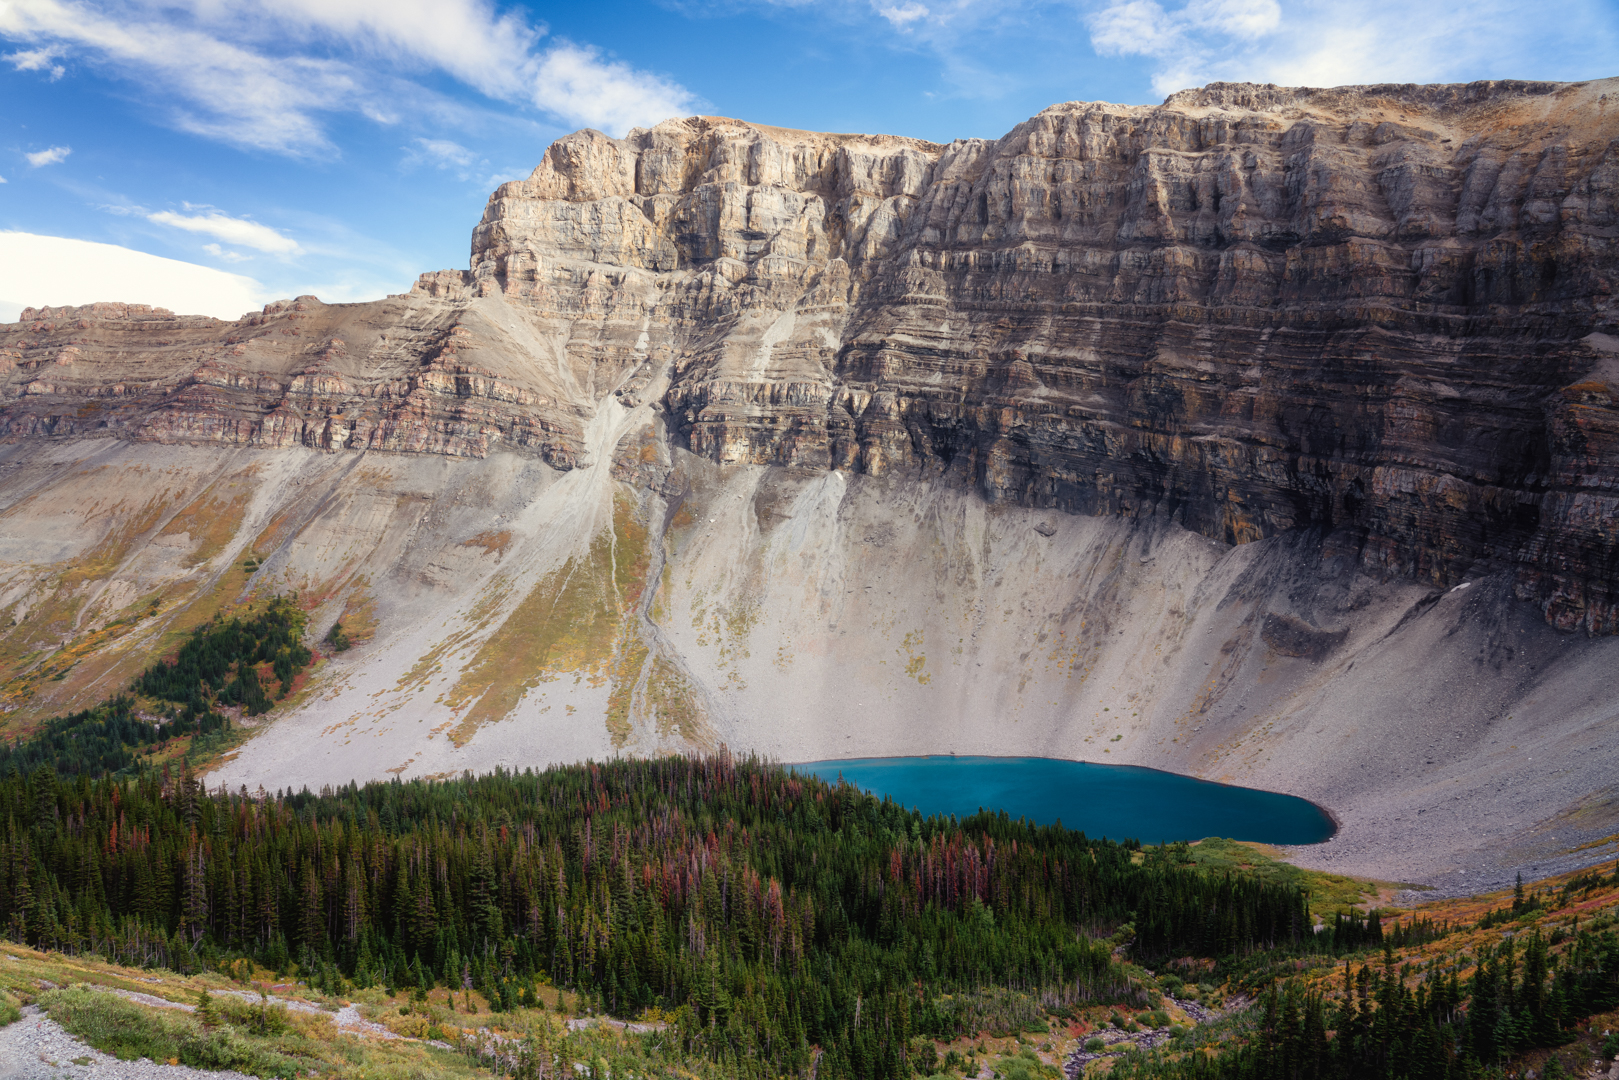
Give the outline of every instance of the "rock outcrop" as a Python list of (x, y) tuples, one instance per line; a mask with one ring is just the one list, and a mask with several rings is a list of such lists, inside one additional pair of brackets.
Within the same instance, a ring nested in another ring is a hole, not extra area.
[(330, 306), (306, 296), (273, 303), (230, 324), (136, 305), (108, 304), (23, 310), (21, 321), (0, 333), (0, 376), (5, 379), (0, 438), (110, 434), (139, 441), (210, 443), (241, 447), (420, 452), (477, 457), (506, 446), (534, 452), (559, 469), (575, 465), (582, 413), (590, 400), (569, 382), (562, 391), (530, 362), (534, 332), (392, 299), (373, 304)]
[[(710, 117), (669, 122), (617, 141), (587, 130), (558, 141), (529, 179), (501, 186), (474, 233), (470, 271), (425, 275), (411, 296), (335, 313), (305, 297), (234, 324), (111, 311), (36, 314), (0, 337), (9, 370), (0, 430), (15, 437), (109, 430), (130, 438), (482, 455), (497, 447), (533, 451), (560, 468), (577, 463), (584, 422), (606, 391), (663, 404), (676, 440), (712, 461), (949, 477), (996, 500), (1084, 513), (1159, 515), (1234, 544), (1302, 527), (1321, 531), (1366, 566), (1447, 585), (1504, 567), (1555, 626), (1604, 634), (1619, 630), (1619, 347), (1611, 287), (1619, 265), (1619, 82), (1296, 88), (1219, 84), (1177, 94), (1160, 106), (1055, 105), (993, 142), (811, 134)], [(470, 301), (498, 297), (504, 314), (490, 315)]]
[[(693, 451), (723, 462), (950, 473), (992, 498), (1086, 513), (1169, 514), (1190, 528), (1235, 543), (1305, 526), (1333, 533), (1370, 565), (1444, 584), (1507, 565), (1558, 627), (1619, 630), (1619, 456), (1612, 279), (1619, 268), (1619, 109), (1607, 104), (1613, 86), (1500, 83), (1453, 87), (1377, 86), (1314, 91), (1223, 84), (1175, 95), (1159, 108), (1055, 105), (998, 140), (935, 146), (899, 140), (802, 135), (712, 119), (670, 123), (618, 143), (586, 131), (557, 144), (531, 178), (498, 190), (474, 238), (473, 280), (547, 310), (597, 297), (668, 325), (674, 361), (667, 406)], [(652, 275), (664, 300), (650, 309), (628, 284)]]

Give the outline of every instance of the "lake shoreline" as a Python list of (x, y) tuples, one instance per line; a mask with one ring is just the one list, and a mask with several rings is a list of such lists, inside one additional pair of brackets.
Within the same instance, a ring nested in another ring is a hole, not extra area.
[(778, 762), (782, 767), (833, 782), (839, 778), (926, 814), (953, 814), (959, 818), (981, 811), (999, 811), (1040, 824), (1061, 824), (1091, 836), (1137, 840), (1145, 844), (1197, 840), (1214, 835), (1291, 847), (1311, 847), (1328, 841), (1339, 832), (1338, 818), (1326, 807), (1294, 795), (1210, 780), (1140, 765), (1118, 765), (1051, 757), (937, 754), (825, 759), (803, 762)]

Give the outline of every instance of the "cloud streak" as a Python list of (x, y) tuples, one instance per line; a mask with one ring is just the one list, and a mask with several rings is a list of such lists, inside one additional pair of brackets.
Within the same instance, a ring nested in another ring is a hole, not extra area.
[(37, 168), (59, 163), (65, 160), (72, 152), (70, 147), (54, 146), (47, 149), (23, 155), (31, 166)]
[[(292, 256), (300, 254), (302, 250), (297, 242), (270, 227), (247, 219), (233, 218), (213, 209), (187, 206), (188, 210), (203, 209), (205, 213), (184, 215), (170, 211), (161, 211), (147, 214), (146, 218), (151, 222), (190, 232), (206, 234), (234, 245), (250, 248), (278, 256)], [(209, 251), (218, 246), (210, 244)]]
[(1319, 0), (1197, 0), (1166, 8), (1156, 0), (1115, 0), (1093, 10), (1085, 20), (1094, 50), (1102, 56), (1142, 57), (1149, 63), (1153, 89), (1163, 95), (1216, 80), (1268, 82), (1290, 85), (1332, 86), (1358, 83), (1471, 81), (1480, 78), (1576, 78), (1608, 75), (1619, 34), (1619, 14), (1598, 0), (1569, 0), (1552, 20), (1523, 0), (1484, 0), (1462, 7), (1426, 0), (1368, 0), (1352, 5)]
[(4, 59), (12, 64), (14, 70), (21, 72), (36, 71), (45, 72), (51, 82), (59, 80), (65, 73), (65, 66), (54, 62), (67, 51), (61, 46), (51, 46), (32, 50), (25, 50), (5, 55)]
[(204, 251), (225, 262), (240, 262), (249, 260), (251, 257), (223, 247), (217, 243), (211, 243), (203, 245)]
[[(1096, 58), (1121, 60), (1139, 69), (1157, 96), (1219, 80), (1323, 86), (1379, 82), (1464, 82), (1482, 78), (1577, 79), (1619, 75), (1619, 7), (1610, 0), (1564, 0), (1552, 18), (1539, 0), (1479, 0), (1463, 6), (1444, 0), (1095, 0), (821, 0), (822, 18), (847, 20), (868, 30), (868, 39), (899, 51), (932, 53), (940, 63), (941, 75), (966, 97), (992, 96), (1011, 85), (1032, 81), (1061, 82), (1063, 71), (1087, 66), (1086, 37)], [(1043, 55), (1045, 68), (1025, 67), (992, 57)], [(1044, 44), (1072, 41), (1075, 49), (1019, 50), (1016, 43)], [(779, 0), (753, 0), (759, 11), (783, 7)]]
[(481, 0), (180, 0), (178, 4), (140, 0), (10, 0), (0, 4), (0, 36), (32, 47), (5, 56), (18, 71), (39, 71), (56, 80), (67, 70), (58, 60), (78, 56), (137, 83), (169, 103), (171, 124), (184, 130), (237, 145), (293, 155), (328, 154), (327, 114), (354, 113), (384, 124), (397, 123), (399, 98), (433, 96), (413, 78), (445, 74), (492, 100), (534, 107), (565, 123), (596, 126), (613, 134), (695, 110), (699, 100), (678, 83), (605, 57), (588, 45), (546, 39), (545, 30)]

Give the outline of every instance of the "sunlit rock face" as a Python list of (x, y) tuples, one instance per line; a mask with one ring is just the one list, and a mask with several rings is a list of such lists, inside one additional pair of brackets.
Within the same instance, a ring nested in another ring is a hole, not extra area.
[(1448, 585), (1487, 568), (1514, 567), (1519, 587), (1557, 626), (1609, 633), (1616, 625), (1616, 349), (1611, 289), (1619, 211), (1619, 116), (1604, 82), (1301, 90), (1224, 84), (1178, 94), (1156, 109), (1075, 103), (1053, 106), (996, 141), (964, 140), (944, 146), (884, 137), (812, 135), (708, 118), (666, 123), (618, 141), (585, 131), (556, 143), (530, 179), (497, 190), (474, 237), (471, 289), (500, 292), (547, 316), (615, 319), (670, 381), (662, 396), (679, 439), (714, 462), (946, 474), (990, 498), (1085, 513), (1164, 514), (1205, 535), (1240, 543), (1303, 525), (1327, 531), (1366, 564)]
[(586, 130), (556, 142), (530, 177), (497, 189), (473, 234), (470, 269), (425, 273), (410, 292), (365, 305), (288, 299), (229, 323), (118, 303), (33, 311), (0, 330), (0, 712), (22, 722), (101, 700), (198, 622), (273, 592), (297, 594), (315, 639), (340, 618), (360, 645), (323, 661), (305, 693), (214, 778), (270, 788), (730, 744), (790, 760), (930, 752), (1038, 754), (1153, 766), (1317, 798), (1344, 821), (1321, 863), (1410, 881), (1462, 868), (1524, 866), (1619, 828), (1610, 765), (1619, 743), (1619, 332), (1610, 291), (1619, 263), (1619, 81), (1308, 89), (1215, 84), (1152, 107), (1057, 104), (995, 141), (814, 134), (701, 116), (612, 139)]
[[(43, 314), (6, 335), (8, 383), (0, 430), (15, 436), (111, 431), (142, 439), (483, 455), (495, 446), (538, 453), (558, 468), (575, 464), (584, 420), (609, 390), (665, 406), (677, 442), (714, 462), (946, 475), (996, 500), (1084, 513), (1159, 514), (1230, 543), (1306, 526), (1331, 532), (1365, 564), (1447, 585), (1484, 569), (1508, 568), (1556, 626), (1607, 633), (1619, 626), (1613, 311), (1619, 160), (1609, 82), (1303, 90), (1218, 83), (1151, 108), (1075, 103), (1053, 106), (994, 142), (812, 134), (708, 117), (669, 122), (618, 141), (588, 130), (558, 141), (529, 179), (501, 186), (473, 235), (472, 271), (425, 274), (412, 296), (334, 312), (306, 297), (232, 323), (167, 319), (109, 304), (62, 321)], [(511, 314), (479, 318), (467, 299), (499, 295)]]

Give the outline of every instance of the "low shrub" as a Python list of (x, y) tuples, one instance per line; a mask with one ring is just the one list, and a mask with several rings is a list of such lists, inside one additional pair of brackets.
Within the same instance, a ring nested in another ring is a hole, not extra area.
[(173, 1011), (144, 1008), (113, 994), (78, 987), (42, 993), (38, 1001), (51, 1018), (98, 1050), (127, 1062), (146, 1057), (157, 1063), (174, 1059), (190, 1067), (217, 1070), (233, 1069), (256, 1076), (292, 1078), (299, 1071), (296, 1061), (253, 1045), (227, 1025), (210, 1030), (190, 1014)]
[(284, 1005), (272, 1004), (262, 997), (260, 1002), (251, 1002), (232, 996), (220, 996), (213, 999), (212, 1006), (220, 1022), (258, 1036), (278, 1036), (287, 1033), (291, 1028), (288, 1009)]

